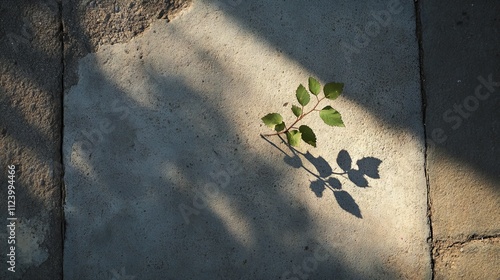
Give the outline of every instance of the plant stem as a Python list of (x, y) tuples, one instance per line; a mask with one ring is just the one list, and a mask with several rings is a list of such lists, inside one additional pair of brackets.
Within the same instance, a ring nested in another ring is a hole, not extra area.
[[(284, 130), (283, 131), (269, 134), (261, 134), (261, 136), (265, 137), (274, 136), (287, 133), (290, 129), (294, 128), (295, 124), (296, 124), (306, 116), (312, 112), (314, 111), (318, 111), (316, 109), (320, 102), (326, 98), (324, 97), (323, 96), (320, 100), (316, 95), (317, 103), (310, 111), (309, 111), (305, 113), (302, 113), (289, 127)], [(304, 107), (305, 106), (302, 106), (302, 112)]]

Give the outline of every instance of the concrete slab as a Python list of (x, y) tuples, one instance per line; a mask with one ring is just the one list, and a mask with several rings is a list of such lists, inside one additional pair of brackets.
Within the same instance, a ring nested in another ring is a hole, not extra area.
[(0, 203), (1, 207), (0, 216), (4, 229), (0, 233), (0, 279), (62, 279), (62, 214), (61, 187), (62, 182), (61, 147), (62, 46), (60, 28), (60, 15), (57, 1), (14, 1), (6, 0), (0, 2)]
[[(500, 43), (500, 8), (497, 1), (485, 1), (474, 3), (467, 1), (421, 1), (423, 47), (426, 101), (427, 105), (426, 116), (428, 143), (428, 167), (435, 259), (436, 279), (499, 279), (498, 264), (493, 261), (500, 259), (498, 242), (483, 244), (482, 239), (497, 239), (500, 234), (500, 174), (498, 169), (500, 156), (499, 142), (500, 136), (500, 94), (500, 54), (498, 50)], [(456, 244), (468, 248), (477, 248), (473, 251), (457, 252)]]
[[(427, 119), (429, 142), (428, 161), (429, 179), (431, 186), (432, 214), (434, 238), (440, 240), (462, 241), (473, 235), (491, 235), (500, 234), (500, 175), (498, 171), (499, 157), (500, 113), (498, 109), (500, 102), (499, 88), (500, 72), (500, 55), (497, 48), (500, 44), (500, 35), (498, 13), (500, 9), (495, 1), (487, 1), (476, 4), (463, 1), (455, 3), (451, 7), (451, 2), (430, 3), (422, 2), (422, 24), (424, 55), (425, 85), (427, 104)], [(488, 81), (494, 82), (488, 86)]]
[[(66, 232), (64, 272), (67, 279), (123, 279), (127, 276), (148, 279), (431, 279), (427, 202), (417, 46), (413, 2), (376, 1), (369, 3), (308, 1), (308, 8), (298, 1), (268, 3), (263, 1), (242, 2), (198, 1), (180, 17), (168, 24), (164, 21), (156, 22), (142, 35), (125, 44), (102, 46), (97, 53), (88, 55), (79, 62), (79, 82), (65, 96), (65, 116), (64, 151), (66, 195), (65, 213), (67, 225)], [(319, 77), (321, 82), (340, 81), (346, 83), (346, 95), (332, 103), (343, 115), (347, 127), (334, 129), (322, 124), (318, 117), (306, 121), (315, 130), (318, 138), (318, 149), (302, 145), (295, 153), (277, 139), (263, 140), (258, 134), (268, 131), (259, 121), (268, 112), (283, 112), (287, 119), (292, 118), (290, 108), (298, 83), (306, 83), (310, 75)], [(355, 46), (359, 52), (346, 54), (347, 44), (357, 44), (357, 27), (367, 29), (372, 43)], [(369, 33), (377, 22), (373, 13), (390, 14), (390, 21), (378, 24), (379, 32)], [(293, 53), (268, 39), (269, 33), (284, 45), (294, 46)], [(245, 24), (237, 14), (245, 14), (252, 24)], [(314, 60), (314, 71), (302, 61), (308, 59)], [(333, 174), (342, 172), (341, 166), (350, 171), (350, 176)], [(269, 11), (282, 20), (281, 25), (268, 15)], [(358, 104), (358, 99), (370, 99), (368, 103)], [(384, 111), (381, 118), (375, 111)]]

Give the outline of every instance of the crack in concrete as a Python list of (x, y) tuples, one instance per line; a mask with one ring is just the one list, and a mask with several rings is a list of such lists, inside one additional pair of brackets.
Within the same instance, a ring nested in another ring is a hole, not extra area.
[[(60, 212), (61, 222), (60, 220), (61, 234), (62, 235), (61, 242), (62, 253), (61, 259), (64, 260), (64, 245), (66, 225), (64, 206), (66, 195), (66, 190), (64, 182), (64, 156), (63, 149), (64, 145), (63, 141), (64, 137), (64, 94), (65, 88), (64, 84), (65, 68), (65, 49), (63, 11), (63, 0), (57, 2), (59, 22), (59, 38), (61, 46), (60, 57), (61, 61), (60, 61), (62, 69), (61, 70), (61, 77), (60, 83), (61, 89), (59, 102), (60, 102), (59, 112), (60, 116), (60, 133), (59, 162), (60, 166), (58, 174), (59, 178), (60, 186), (60, 206), (61, 204)], [(64, 269), (61, 269), (60, 279), (64, 279)]]
[(416, 0), (414, 3), (415, 11), (415, 25), (416, 23), (415, 33), (418, 42), (419, 56), (420, 80), (422, 103), (422, 122), (423, 126), (424, 146), (424, 174), (426, 179), (427, 195), (427, 216), (429, 228), (429, 235), (427, 239), (427, 243), (429, 244), (429, 252), (431, 263), (431, 279), (434, 279), (435, 273), (434, 243), (433, 240), (432, 215), (432, 207), (430, 193), (430, 186), (427, 162), (428, 162), (428, 145), (427, 140), (426, 117), (427, 101), (426, 97), (426, 93), (424, 85), (425, 79), (425, 75), (423, 65), (424, 57), (424, 53), (422, 39), (422, 29), (420, 3)]
[(455, 247), (459, 247), (471, 242), (475, 241), (492, 240), (496, 241), (500, 241), (500, 234), (492, 235), (478, 235), (474, 234), (469, 236), (465, 240), (457, 241), (452, 242), (447, 240), (436, 240), (434, 243), (434, 247), (437, 252), (437, 250), (450, 249)]

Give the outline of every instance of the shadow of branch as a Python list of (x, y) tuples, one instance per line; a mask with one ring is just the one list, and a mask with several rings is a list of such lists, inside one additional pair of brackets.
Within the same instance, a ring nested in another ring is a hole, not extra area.
[[(286, 152), (264, 136), (260, 136), (274, 147), (284, 154), (284, 162), (294, 168), (301, 168), (317, 179), (312, 181), (310, 187), (317, 197), (323, 197), (323, 193), (327, 189), (331, 190), (339, 205), (342, 209), (358, 218), (362, 218), (361, 210), (352, 196), (346, 191), (342, 189), (342, 184), (337, 177), (340, 176), (350, 181), (356, 186), (362, 188), (370, 187), (367, 177), (374, 179), (380, 179), (378, 168), (382, 162), (380, 159), (373, 157), (364, 157), (356, 162), (357, 168), (353, 168), (352, 162), (352, 158), (346, 150), (342, 150), (338, 153), (336, 161), (342, 172), (335, 172), (326, 159), (321, 156), (315, 157), (308, 151), (305, 153), (299, 151), (290, 145), (283, 139), (281, 135), (278, 135), (281, 140), (291, 151), (291, 155)], [(304, 161), (308, 161), (317, 171), (313, 171), (304, 165)]]

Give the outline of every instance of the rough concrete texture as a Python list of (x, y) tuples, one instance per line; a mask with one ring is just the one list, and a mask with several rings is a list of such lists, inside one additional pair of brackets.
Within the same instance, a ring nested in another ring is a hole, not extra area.
[[(427, 123), (430, 140), (428, 169), (431, 188), (434, 238), (438, 240), (449, 239), (459, 242), (471, 235), (489, 235), (500, 234), (500, 175), (498, 171), (500, 123), (500, 94), (500, 53), (497, 47), (500, 43), (500, 20), (499, 16), (500, 8), (495, 0), (472, 4), (465, 0), (446, 9), (446, 2), (423, 5), (422, 14), (422, 26), (424, 53), (425, 85), (427, 104)], [(459, 44), (460, 48), (451, 48)], [(493, 84), (487, 85), (489, 79)]]
[(123, 0), (119, 1), (111, 0), (62, 0), (62, 9), (64, 33), (65, 34), (64, 41), (65, 75), (64, 76), (65, 88), (69, 88), (77, 82), (77, 77), (76, 72), (79, 59), (91, 52), (97, 51), (102, 44), (112, 44), (129, 41), (133, 37), (143, 32), (150, 24), (153, 20), (161, 18), (171, 20), (177, 13), (191, 4), (191, 0), (155, 0), (145, 1)]
[[(6, 0), (0, 2), (0, 202), (1, 207), (0, 216), (4, 229), (0, 233), (0, 250), (1, 254), (0, 279), (62, 279), (62, 250), (61, 167), (60, 163), (61, 127), (62, 64), (61, 53), (60, 12), (56, 1), (14, 1)], [(9, 165), (15, 165), (14, 193), (8, 194), (8, 170)], [(14, 211), (11, 216), (7, 210), (8, 200), (16, 202)], [(14, 218), (15, 226), (7, 230), (7, 217)], [(15, 253), (15, 263), (7, 263)], [(15, 273), (7, 270), (13, 264)], [(7, 196), (14, 195), (15, 199)]]
[(500, 44), (500, 8), (497, 1), (484, 1), (472, 3), (468, 1), (440, 1), (438, 2), (421, 2), (422, 19), (423, 65), (425, 77), (424, 87), (426, 94), (427, 109), (426, 117), (428, 141), (428, 169), (434, 245), (435, 271), (436, 279), (500, 279), (499, 263), (500, 257), (500, 245), (497, 240), (500, 233), (500, 177), (499, 168), (500, 150), (498, 146), (500, 135), (500, 52), (498, 48)]
[[(500, 125), (500, 53), (498, 47), (500, 43), (500, 7), (497, 1), (484, 1), (472, 3), (468, 1), (453, 1), (425, 2), (421, 3), (425, 85), (427, 107), (426, 114), (428, 145), (428, 174), (429, 178), (433, 236), (435, 243), (434, 252), (440, 252), (436, 257), (436, 274), (441, 279), (456, 279), (457, 273), (468, 275), (483, 275), (483, 277), (465, 277), (460, 279), (499, 279), (498, 263), (491, 262), (491, 259), (500, 259), (499, 242), (493, 242), (477, 253), (470, 253), (459, 257), (462, 265), (446, 274), (449, 267), (449, 260), (455, 256), (456, 250), (446, 248), (457, 242), (463, 243), (470, 239), (491, 238), (500, 236), (500, 176), (499, 169), (500, 149), (499, 145)], [(486, 263), (478, 265), (482, 260)]]
[[(429, 279), (431, 275), (423, 136), (418, 58), (413, 1), (375, 1), (368, 3), (317, 1), (274, 2), (260, 1), (197, 1), (173, 22), (158, 21), (140, 36), (125, 44), (102, 45), (97, 53), (86, 55), (79, 63), (78, 82), (64, 97), (65, 110), (64, 151), (66, 195), (65, 212), (67, 223), (63, 273), (67, 279), (124, 279), (135, 276), (139, 279), (312, 279)], [(258, 135), (269, 131), (259, 121), (268, 112), (282, 112), (286, 119), (293, 118), (290, 109), (298, 83), (305, 83), (311, 74), (323, 82), (345, 81), (346, 93), (331, 104), (342, 113), (346, 128), (328, 128), (317, 116), (306, 119), (318, 136), (318, 149), (303, 145), (293, 152), (277, 138), (263, 139)], [(387, 19), (378, 25), (372, 13), (386, 11)], [(369, 36), (358, 37), (360, 28), (368, 30)]]
[(500, 255), (500, 238), (488, 238), (486, 239), (472, 240), (462, 243), (458, 243), (446, 248), (443, 247), (436, 253), (435, 280), (446, 279), (475, 279), (498, 280), (500, 276), (500, 258), (496, 257)]

